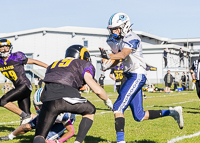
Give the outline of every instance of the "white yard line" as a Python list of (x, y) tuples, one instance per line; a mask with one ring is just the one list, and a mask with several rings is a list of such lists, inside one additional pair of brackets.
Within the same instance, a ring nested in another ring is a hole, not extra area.
[[(181, 104), (192, 102), (197, 101), (199, 102), (199, 99), (192, 99), (187, 101), (181, 102), (173, 103), (167, 104), (162, 105), (164, 106), (168, 106), (172, 105)], [(145, 106), (148, 107), (154, 107), (155, 105), (148, 105), (150, 106)], [(157, 106), (158, 105), (156, 105), (156, 106)]]
[(0, 125), (8, 124), (19, 123), (21, 121), (12, 121), (10, 122), (6, 122), (0, 123)]
[(179, 136), (170, 140), (171, 141), (167, 141), (167, 143), (175, 143), (175, 142), (183, 140), (183, 139), (192, 138), (200, 135), (200, 131), (198, 132), (190, 135), (186, 135), (179, 137)]

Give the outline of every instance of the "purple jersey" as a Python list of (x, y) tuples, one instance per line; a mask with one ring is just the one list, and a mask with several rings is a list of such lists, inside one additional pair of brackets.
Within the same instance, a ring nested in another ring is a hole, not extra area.
[(118, 66), (113, 67), (111, 70), (110, 74), (114, 74), (116, 79), (116, 82), (120, 81), (124, 78), (123, 71), (124, 68), (122, 64), (120, 67)]
[(2, 61), (4, 60), (0, 58), (0, 70), (3, 75), (12, 81), (15, 87), (16, 87), (23, 84), (28, 85), (26, 86), (30, 89), (32, 89), (31, 84), (29, 80), (26, 76), (24, 68), (24, 64), (26, 64), (28, 60), (24, 53), (20, 52), (15, 52), (17, 53), (12, 53), (6, 61)]
[(49, 82), (54, 83), (58, 83), (72, 87), (79, 90), (82, 86), (86, 84), (84, 78), (84, 76), (85, 72), (89, 72), (94, 78), (95, 73), (95, 69), (93, 65), (89, 62), (84, 60), (76, 59), (72, 59), (68, 58), (70, 59), (64, 59), (53, 63), (48, 67), (45, 75), (44, 82), (48, 83)]

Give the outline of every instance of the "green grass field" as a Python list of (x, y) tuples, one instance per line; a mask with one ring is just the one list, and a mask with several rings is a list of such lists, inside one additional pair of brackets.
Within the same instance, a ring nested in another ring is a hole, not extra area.
[[(172, 117), (167, 117), (151, 120), (141, 122), (137, 122), (133, 119), (132, 114), (130, 109), (128, 108), (125, 113), (125, 138), (127, 143), (175, 143), (199, 143), (200, 137), (200, 103), (195, 91), (185, 91), (180, 93), (174, 92), (169, 94), (161, 93), (151, 93), (145, 92), (147, 99), (143, 101), (144, 106), (144, 110), (152, 110), (167, 109), (170, 107), (179, 106), (183, 106), (184, 127), (181, 131), (178, 126), (178, 125)], [(116, 143), (116, 138), (113, 113), (104, 105), (103, 101), (98, 98), (95, 94), (91, 93), (83, 93), (84, 98), (85, 97), (95, 105), (97, 109), (93, 125), (86, 137), (84, 143)], [(19, 123), (19, 117), (11, 112), (3, 108), (0, 108), (0, 136), (4, 136), (8, 134), (18, 127)], [(5, 141), (1, 143), (31, 143), (33, 139), (34, 135), (34, 130), (29, 132), (24, 135), (19, 136), (11, 141)], [(78, 130), (78, 126), (81, 120), (81, 116), (76, 116), (76, 120), (74, 125), (75, 129), (75, 135), (66, 141), (69, 143), (73, 143), (75, 139)], [(110, 99), (114, 102), (117, 97), (117, 93), (112, 92), (114, 86), (104, 86)], [(32, 104), (31, 111), (35, 113), (34, 109)]]

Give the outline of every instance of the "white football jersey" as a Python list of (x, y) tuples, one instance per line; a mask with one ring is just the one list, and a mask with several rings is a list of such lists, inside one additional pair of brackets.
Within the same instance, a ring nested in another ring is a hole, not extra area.
[(133, 32), (131, 30), (123, 39), (117, 40), (110, 36), (107, 40), (108, 45), (111, 47), (113, 53), (115, 53), (115, 54), (119, 52), (124, 48), (132, 49), (132, 51), (123, 61), (124, 68), (124, 72), (136, 73), (141, 74), (145, 74), (146, 76), (146, 64), (143, 57), (142, 50), (142, 46), (140, 37)]

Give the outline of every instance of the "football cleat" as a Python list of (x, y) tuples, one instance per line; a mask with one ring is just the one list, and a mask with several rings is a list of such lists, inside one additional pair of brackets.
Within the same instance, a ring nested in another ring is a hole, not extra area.
[(184, 123), (183, 118), (182, 107), (181, 106), (177, 106), (173, 108), (171, 107), (169, 108), (170, 112), (170, 116), (171, 116), (176, 120), (178, 124), (180, 129), (183, 129)]
[(21, 118), (20, 125), (25, 124), (32, 120), (32, 116), (28, 114), (27, 116), (22, 118), (21, 116)]
[(4, 137), (0, 137), (0, 141), (12, 140), (7, 136), (2, 136)]

